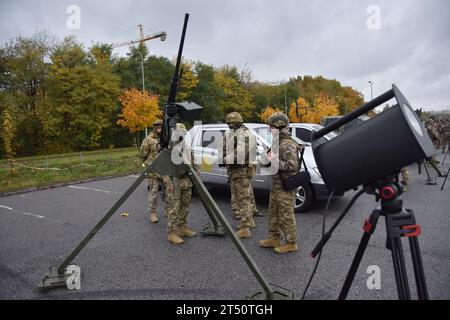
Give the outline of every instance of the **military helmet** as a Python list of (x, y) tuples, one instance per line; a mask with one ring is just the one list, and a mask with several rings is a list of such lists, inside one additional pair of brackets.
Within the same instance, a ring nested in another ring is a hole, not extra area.
[(243, 120), (241, 116), (238, 112), (230, 112), (226, 117), (226, 122), (228, 125), (233, 124), (239, 124), (243, 123)]
[(269, 117), (267, 122), (269, 126), (272, 126), (278, 129), (282, 129), (288, 126), (289, 124), (289, 119), (284, 113), (280, 112), (276, 112)]
[(153, 124), (153, 127), (158, 126), (162, 126), (163, 123), (162, 120), (158, 119), (159, 120), (155, 120)]

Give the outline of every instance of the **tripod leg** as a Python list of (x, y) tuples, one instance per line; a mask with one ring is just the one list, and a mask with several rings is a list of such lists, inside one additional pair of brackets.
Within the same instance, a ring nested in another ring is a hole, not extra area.
[(423, 266), (419, 244), (416, 235), (409, 238), (412, 257), (414, 271), (417, 289), (418, 295), (419, 300), (427, 300), (429, 299)]
[(450, 147), (450, 145), (449, 145), (446, 152), (443, 160), (441, 164), (443, 165), (444, 164), (447, 157), (449, 153)]
[(349, 271), (346, 277), (345, 281), (338, 298), (340, 300), (345, 300), (347, 296), (359, 266), (365, 251), (368, 243), (376, 227), (378, 221), (379, 215), (379, 210), (374, 210), (370, 217), (368, 221), (366, 220), (364, 227), (364, 232), (358, 247), (357, 251), (353, 260)]
[(402, 246), (400, 237), (390, 238), (390, 239), (390, 249), (392, 253), (394, 268), (395, 275), (397, 286), (399, 300), (411, 300), (406, 269)]
[(431, 179), (428, 169), (427, 163), (425, 162), (424, 161), (424, 166), (428, 179), (428, 181), (431, 181)]
[(432, 161), (429, 162), (429, 163), (432, 167), (437, 173), (439, 177), (444, 177), (444, 176), (437, 166), (436, 167), (436, 163)]
[(443, 191), (444, 187), (449, 175), (450, 171), (450, 166), (446, 174), (445, 179), (441, 187), (441, 191)]

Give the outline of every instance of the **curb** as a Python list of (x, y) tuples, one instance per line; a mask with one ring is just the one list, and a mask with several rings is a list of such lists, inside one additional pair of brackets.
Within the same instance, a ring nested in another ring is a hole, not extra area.
[(81, 180), (62, 182), (44, 186), (34, 187), (24, 189), (14, 190), (10, 191), (0, 192), (0, 198), (14, 195), (33, 192), (57, 188), (72, 185), (85, 183), (98, 181), (127, 176), (135, 174), (140, 174), (140, 172), (132, 172), (124, 174), (110, 176), (106, 176), (90, 178)]

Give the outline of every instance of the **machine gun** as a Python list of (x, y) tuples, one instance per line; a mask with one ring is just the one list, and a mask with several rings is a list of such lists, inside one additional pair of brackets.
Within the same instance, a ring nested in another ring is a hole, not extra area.
[(172, 133), (175, 128), (178, 118), (184, 121), (192, 121), (200, 115), (201, 107), (191, 102), (185, 102), (179, 103), (175, 102), (180, 74), (180, 68), (183, 48), (189, 15), (186, 13), (177, 59), (174, 75), (172, 79), (168, 101), (164, 108), (163, 128), (160, 143), (161, 151), (155, 160), (145, 168), (143, 172), (88, 234), (57, 268), (50, 268), (50, 272), (45, 275), (38, 288), (42, 290), (58, 287), (72, 286), (73, 270), (77, 270), (79, 276), (81, 268), (74, 265), (69, 265), (80, 252), (152, 171), (162, 176), (169, 176), (176, 181), (176, 177), (182, 175), (187, 172), (212, 222), (205, 227), (203, 234), (222, 236), (227, 234), (236, 247), (251, 271), (261, 286), (263, 291), (247, 297), (253, 299), (293, 299), (293, 294), (285, 289), (270, 284), (264, 276), (238, 237), (214, 200), (205, 187), (191, 162), (185, 161), (180, 164), (175, 164), (172, 160), (171, 155), (173, 147), (181, 141), (173, 139)]

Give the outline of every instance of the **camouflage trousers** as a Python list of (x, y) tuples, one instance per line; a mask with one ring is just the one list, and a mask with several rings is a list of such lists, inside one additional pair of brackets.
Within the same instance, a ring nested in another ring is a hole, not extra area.
[(192, 194), (192, 187), (187, 189), (181, 188), (179, 186), (175, 187), (173, 183), (169, 178), (164, 179), (164, 184), (166, 189), (165, 194), (165, 208), (167, 216), (167, 229), (168, 233), (176, 232), (178, 229), (180, 227), (187, 224), (189, 211), (189, 207), (191, 202)]
[[(233, 214), (236, 218), (240, 219), (239, 212), (239, 207), (240, 205), (238, 201), (236, 201), (236, 197), (235, 190), (237, 189), (231, 186), (233, 184), (233, 180), (230, 179), (231, 202), (231, 207)], [(253, 188), (251, 185), (250, 191), (251, 195), (250, 196), (251, 205), (252, 209), (252, 215), (253, 215), (258, 212), (256, 205), (255, 198), (253, 190)]]
[(149, 191), (148, 192), (148, 207), (150, 212), (152, 213), (156, 212), (157, 208), (157, 199), (159, 188), (160, 180), (159, 178), (149, 177), (148, 180)]
[(269, 204), (268, 223), (269, 235), (271, 239), (281, 239), (283, 234), (288, 243), (295, 243), (297, 240), (297, 228), (294, 210), (295, 190), (291, 191), (286, 191), (276, 188), (271, 190)]
[(403, 185), (407, 185), (409, 181), (409, 173), (406, 167), (401, 170), (401, 181)]
[(230, 181), (230, 185), (232, 208), (234, 203), (236, 209), (232, 211), (241, 219), (241, 224), (240, 224), (242, 228), (249, 228), (250, 224), (253, 214), (253, 208), (256, 208), (252, 185), (251, 184), (251, 178), (245, 177), (233, 177)]

